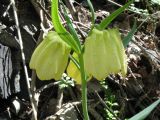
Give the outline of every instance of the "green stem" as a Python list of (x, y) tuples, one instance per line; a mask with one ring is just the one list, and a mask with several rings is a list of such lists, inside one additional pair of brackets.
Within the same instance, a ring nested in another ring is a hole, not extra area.
[(87, 0), (87, 2), (89, 6), (92, 16), (92, 22), (91, 20), (92, 24), (90, 32), (91, 30), (92, 32), (93, 27), (94, 29), (95, 21), (95, 15), (93, 6), (90, 0)]
[(83, 112), (84, 120), (89, 120), (88, 110), (87, 103), (87, 84), (86, 75), (84, 69), (84, 65), (83, 54), (81, 54), (83, 53), (79, 54), (79, 58), (80, 68), (81, 75), (82, 85), (82, 104)]

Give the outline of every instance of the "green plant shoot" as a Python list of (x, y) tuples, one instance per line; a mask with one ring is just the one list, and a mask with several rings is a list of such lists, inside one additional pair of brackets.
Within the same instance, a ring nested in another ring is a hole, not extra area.
[[(61, 77), (67, 66), (68, 58), (70, 54), (71, 48), (74, 52), (74, 53), (67, 69), (67, 73), (72, 76), (75, 80), (77, 84), (82, 84), (82, 104), (84, 120), (89, 120), (88, 110), (87, 105), (87, 78), (91, 78), (88, 76), (92, 76), (100, 80), (102, 80), (110, 74), (122, 73), (123, 76), (125, 76), (127, 69), (126, 57), (123, 45), (120, 36), (118, 29), (112, 29), (104, 30), (111, 21), (123, 11), (127, 7), (132, 3), (132, 1), (128, 3), (121, 8), (120, 8), (109, 17), (102, 21), (96, 28), (94, 25), (94, 21), (95, 17), (93, 7), (90, 1), (91, 0), (87, 0), (89, 4), (92, 14), (92, 27), (89, 36), (85, 39), (84, 50), (82, 45), (80, 45), (80, 40), (76, 32), (73, 28), (72, 22), (70, 21), (68, 16), (65, 11), (66, 20), (68, 25), (71, 30), (71, 34), (64, 28), (61, 22), (58, 12), (58, 0), (52, 0), (51, 14), (52, 18), (52, 22), (56, 32), (49, 32), (42, 42), (35, 50), (31, 58), (30, 65), (30, 69), (35, 69), (38, 77), (42, 80), (47, 80), (52, 79), (59, 80)], [(78, 73), (78, 76), (74, 75)]]

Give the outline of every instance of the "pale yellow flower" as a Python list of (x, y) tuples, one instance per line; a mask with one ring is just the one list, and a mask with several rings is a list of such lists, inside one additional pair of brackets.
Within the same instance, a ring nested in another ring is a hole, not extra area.
[(52, 79), (59, 80), (61, 77), (67, 65), (68, 60), (68, 56), (69, 56), (71, 50), (70, 46), (67, 45), (60, 37), (56, 32), (50, 31), (48, 34), (40, 44), (35, 50), (31, 58), (30, 64), (29, 65), (31, 69), (35, 69), (38, 77), (41, 80), (48, 80)]
[[(80, 71), (77, 67), (73, 62), (71, 59), (67, 68), (67, 74), (71, 77), (76, 81), (76, 84), (81, 84), (82, 80), (81, 82), (81, 75)], [(78, 61), (78, 55), (74, 52), (72, 56)]]
[(86, 38), (85, 45), (84, 58), (85, 70), (87, 74), (92, 76), (99, 80), (103, 80), (105, 78), (110, 74), (114, 73), (118, 73), (121, 72), (123, 76), (126, 74), (127, 70), (126, 56), (125, 52), (120, 36), (119, 31), (116, 29), (110, 29), (101, 31), (96, 29), (93, 29), (92, 33)]

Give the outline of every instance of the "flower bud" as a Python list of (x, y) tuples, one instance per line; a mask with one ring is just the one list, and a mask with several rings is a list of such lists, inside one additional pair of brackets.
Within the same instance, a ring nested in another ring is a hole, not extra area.
[(61, 77), (67, 65), (68, 59), (68, 57), (70, 53), (71, 48), (64, 42), (56, 32), (50, 31), (48, 34), (40, 44), (35, 50), (33, 54), (32, 55), (31, 59), (30, 64), (29, 63), (31, 69), (35, 69), (38, 77), (41, 80), (48, 80), (52, 79), (59, 80)]
[(125, 75), (127, 71), (126, 57), (124, 48), (122, 42), (120, 38), (120, 34), (119, 34), (118, 30), (114, 29), (110, 29), (101, 31), (96, 29), (93, 29), (91, 35), (86, 38), (85, 45), (84, 58), (85, 70), (87, 74), (92, 76), (99, 80), (102, 80), (108, 76), (109, 74), (121, 72), (123, 76), (124, 75)]

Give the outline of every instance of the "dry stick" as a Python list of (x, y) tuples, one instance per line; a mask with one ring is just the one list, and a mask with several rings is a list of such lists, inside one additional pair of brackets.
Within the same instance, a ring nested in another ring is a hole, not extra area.
[(42, 8), (43, 11), (50, 20), (53, 19), (51, 17), (45, 9), (38, 0), (37, 3), (41, 10)]
[(59, 109), (62, 107), (63, 97), (63, 91), (59, 86), (58, 91), (57, 103), (56, 108), (56, 112), (60, 110)]
[(56, 82), (52, 83), (51, 83), (43, 86), (35, 91), (35, 93), (40, 93), (44, 91), (44, 90), (53, 86), (57, 84)]
[(71, 0), (65, 0), (66, 5), (70, 12), (73, 18), (73, 19), (77, 21), (78, 19), (78, 17), (76, 13), (77, 13), (76, 9), (75, 9)]
[(37, 3), (36, 4), (36, 0), (29, 0), (32, 4), (38, 15), (39, 15), (39, 11), (40, 9)]
[[(111, 0), (105, 0), (117, 6), (122, 7), (123, 5), (117, 3)], [(137, 14), (141, 15), (141, 13), (139, 13), (131, 9), (127, 9), (127, 10)]]
[(13, 3), (10, 3), (5, 11), (3, 15), (3, 17), (6, 17), (7, 14), (12, 4)]
[(103, 120), (102, 116), (92, 107), (90, 105), (88, 108), (90, 113), (92, 114), (95, 120)]
[(95, 92), (100, 101), (107, 109), (116, 119), (117, 120), (122, 120), (116, 116), (112, 110), (113, 109), (110, 109), (107, 105), (102, 99), (96, 90)]
[[(60, 117), (62, 115), (64, 115), (64, 113), (68, 112), (67, 111), (71, 111), (66, 109), (71, 108), (72, 108), (76, 106), (76, 105), (80, 105), (82, 103), (80, 102), (69, 102), (71, 103), (67, 103), (63, 104), (61, 108), (53, 115), (51, 115), (44, 119), (45, 120), (60, 120), (59, 116)], [(65, 111), (66, 111), (66, 112), (65, 112)]]
[(121, 7), (123, 6), (111, 0), (106, 0), (109, 2), (120, 7)]
[[(49, 23), (46, 23), (51, 20), (51, 16), (49, 15), (45, 9), (44, 4), (44, 0), (37, 0), (39, 1), (35, 0), (30, 0), (30, 1), (34, 7), (41, 20), (42, 21), (40, 22), (44, 24), (43, 26), (42, 24), (41, 26), (44, 31), (44, 33), (47, 29), (47, 31), (53, 28)], [(46, 29), (45, 29), (45, 28), (46, 27), (50, 27)], [(44, 26), (45, 25), (46, 26), (44, 27)]]
[(25, 57), (24, 53), (23, 46), (22, 38), (19, 25), (18, 18), (15, 5), (15, 1), (13, 0), (11, 0), (13, 8), (14, 15), (15, 19), (15, 21), (17, 29), (19, 42), (21, 50), (21, 55), (24, 69), (25, 75), (27, 86), (28, 91), (31, 104), (33, 111), (34, 120), (37, 120), (37, 111), (35, 110), (35, 106), (33, 102), (32, 95), (30, 88), (29, 78), (27, 68), (25, 61)]

